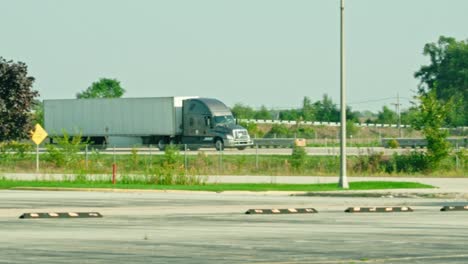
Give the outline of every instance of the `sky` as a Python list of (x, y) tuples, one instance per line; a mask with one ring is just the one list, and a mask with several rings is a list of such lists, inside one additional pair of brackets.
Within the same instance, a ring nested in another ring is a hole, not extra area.
[[(40, 91), (40, 99), (57, 99), (74, 98), (77, 92), (82, 91), (101, 78), (116, 78), (126, 90), (125, 97), (199, 96), (218, 98), (229, 106), (239, 103), (257, 108), (263, 105), (273, 109), (299, 108), (305, 95), (317, 102), (327, 93), (339, 106), (340, 98), (339, 30), (340, 22), (340, 0), (98, 0), (0, 0), (0, 55), (8, 60), (26, 62), (30, 76), (35, 77), (34, 89)], [(355, 110), (370, 110), (376, 112), (386, 105), (393, 108), (398, 93), (403, 109), (409, 107), (419, 82), (413, 75), (422, 66), (430, 62), (422, 53), (424, 44), (437, 41), (440, 35), (450, 36), (460, 40), (468, 39), (468, 0), (345, 0), (345, 33), (346, 87), (347, 103)]]

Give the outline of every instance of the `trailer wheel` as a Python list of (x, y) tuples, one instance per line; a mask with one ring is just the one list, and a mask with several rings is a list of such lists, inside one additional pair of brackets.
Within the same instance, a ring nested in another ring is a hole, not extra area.
[(195, 144), (191, 145), (190, 146), (189, 144), (188, 149), (194, 151), (198, 151), (200, 148), (201, 147)]
[(176, 139), (171, 138), (169, 141), (169, 145), (174, 146), (174, 145), (178, 145), (178, 141), (177, 143)]
[(238, 150), (242, 150), (241, 151), (246, 149), (246, 146), (240, 146), (242, 147), (237, 147)]
[(157, 145), (160, 151), (164, 151), (166, 147), (167, 143), (166, 139), (165, 138), (161, 138), (160, 140), (159, 138)]
[(224, 141), (223, 143), (222, 139), (218, 138), (215, 141), (215, 147), (217, 151), (222, 151), (224, 148)]

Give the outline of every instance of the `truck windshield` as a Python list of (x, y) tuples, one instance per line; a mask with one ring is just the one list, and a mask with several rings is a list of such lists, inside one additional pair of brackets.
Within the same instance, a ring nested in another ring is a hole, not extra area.
[(232, 115), (229, 115), (225, 116), (214, 116), (214, 120), (215, 124), (221, 124), (226, 125), (231, 124), (235, 124), (235, 121)]

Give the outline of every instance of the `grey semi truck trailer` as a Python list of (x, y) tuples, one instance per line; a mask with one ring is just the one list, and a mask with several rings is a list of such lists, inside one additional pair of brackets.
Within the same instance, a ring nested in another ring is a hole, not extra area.
[(186, 97), (153, 97), (151, 98), (124, 98), (102, 99), (74, 99), (44, 100), (44, 122), (45, 128), (51, 136), (62, 136), (65, 132), (71, 135), (79, 135), (97, 144), (109, 145), (156, 145), (162, 150), (169, 144), (187, 144), (192, 150), (202, 146), (213, 146), (218, 150), (222, 150), (226, 147), (244, 149), (253, 143), (246, 129), (237, 124), (229, 108), (219, 100), (210, 98)]

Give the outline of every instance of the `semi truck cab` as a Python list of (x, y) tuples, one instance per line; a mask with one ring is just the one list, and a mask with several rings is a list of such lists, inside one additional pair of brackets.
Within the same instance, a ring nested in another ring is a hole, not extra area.
[(210, 98), (192, 98), (183, 101), (183, 133), (181, 141), (190, 144), (213, 144), (217, 150), (222, 150), (226, 147), (234, 147), (240, 149), (244, 149), (249, 146), (254, 145), (246, 129), (237, 124), (229, 108), (219, 100)]

